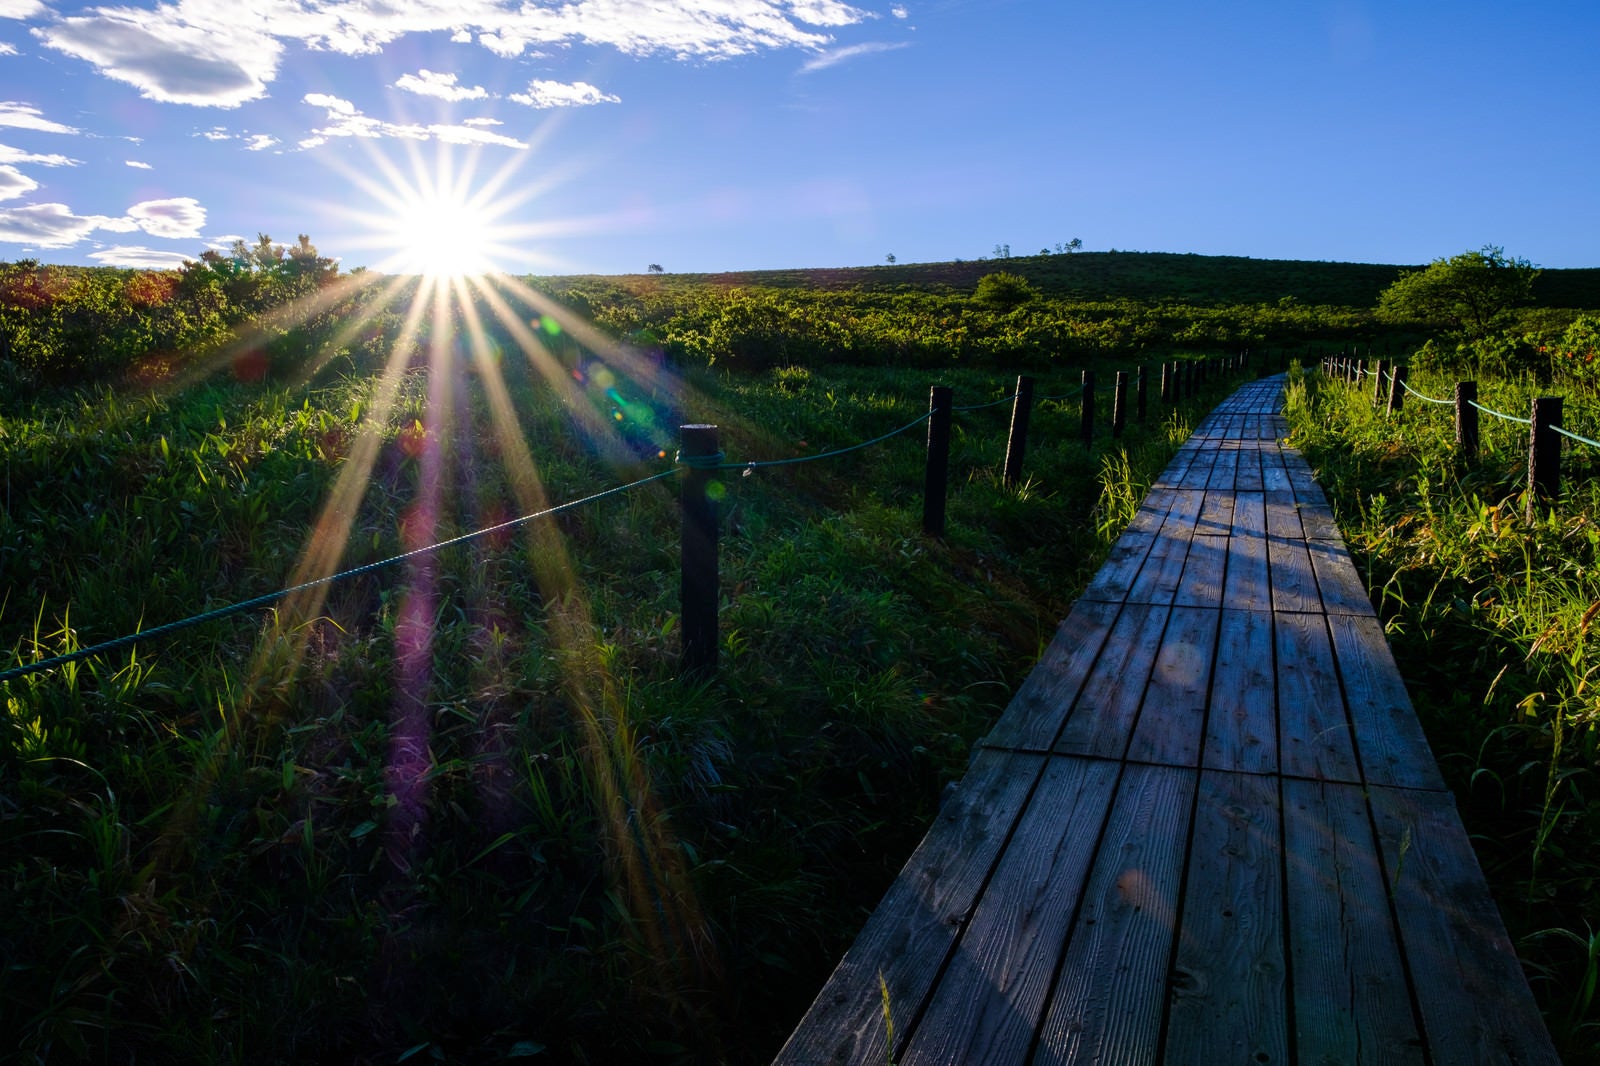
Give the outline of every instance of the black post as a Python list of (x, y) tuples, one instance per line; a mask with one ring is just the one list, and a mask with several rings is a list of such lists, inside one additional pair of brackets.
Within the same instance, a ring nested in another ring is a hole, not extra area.
[(1374, 360), (1372, 368), (1374, 379), (1372, 401), (1375, 407), (1383, 402), (1384, 397), (1383, 360)]
[(684, 675), (704, 675), (716, 671), (718, 655), (718, 526), (715, 502), (709, 491), (719, 457), (717, 425), (693, 424), (680, 426), (680, 457), (685, 465), (680, 484), (681, 534), (681, 574), (680, 597), (682, 634), (681, 671)]
[(1388, 414), (1395, 414), (1401, 412), (1403, 405), (1407, 372), (1407, 367), (1403, 365), (1395, 365), (1392, 370), (1388, 395), (1387, 410)]
[(1174, 364), (1168, 361), (1163, 361), (1161, 365), (1160, 390), (1160, 399), (1162, 404), (1166, 405), (1174, 401), (1171, 383), (1173, 376), (1172, 368)]
[(1456, 383), (1455, 394), (1455, 421), (1458, 452), (1467, 464), (1476, 464), (1478, 458), (1479, 440), (1479, 411), (1474, 405), (1477, 398), (1477, 388), (1475, 380)]
[(934, 385), (930, 391), (930, 417), (928, 423), (926, 468), (925, 472), (923, 528), (927, 535), (938, 537), (944, 534), (953, 400), (952, 388)]
[(1024, 375), (1017, 378), (1015, 395), (1006, 452), (1004, 468), (1004, 484), (1010, 488), (1020, 483), (1022, 474), (1034, 388), (1034, 378)]
[(1094, 420), (1095, 374), (1092, 370), (1083, 370), (1082, 375), (1082, 387), (1080, 401), (1080, 437), (1085, 447), (1092, 444)]
[(1136, 368), (1135, 387), (1135, 416), (1141, 423), (1146, 419), (1147, 409), (1147, 375), (1145, 366), (1141, 365)]
[(1117, 371), (1115, 378), (1112, 423), (1112, 438), (1119, 438), (1125, 428), (1128, 384), (1128, 374), (1124, 371)]
[(1561, 426), (1563, 401), (1561, 397), (1537, 397), (1532, 402), (1528, 474), (1530, 487), (1527, 516), (1530, 521), (1536, 519), (1539, 506), (1553, 502), (1559, 494), (1561, 437), (1552, 427)]

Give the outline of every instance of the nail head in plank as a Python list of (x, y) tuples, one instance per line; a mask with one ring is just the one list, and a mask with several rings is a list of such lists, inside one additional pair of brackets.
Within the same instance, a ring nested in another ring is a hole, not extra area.
[(1201, 774), (1167, 1024), (1165, 1062), (1206, 1066), (1217, 1063), (1258, 1063), (1268, 1066), (1287, 1063), (1288, 1049), (1278, 792), (1273, 778), (1207, 771)]

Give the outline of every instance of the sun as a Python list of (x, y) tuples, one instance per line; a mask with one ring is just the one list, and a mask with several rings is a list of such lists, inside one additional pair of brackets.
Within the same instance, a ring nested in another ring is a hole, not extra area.
[(483, 274), (494, 269), (491, 253), (496, 243), (491, 213), (463, 197), (448, 193), (424, 192), (404, 199), (397, 207), (390, 236), (399, 252), (400, 271), (438, 278), (452, 278)]

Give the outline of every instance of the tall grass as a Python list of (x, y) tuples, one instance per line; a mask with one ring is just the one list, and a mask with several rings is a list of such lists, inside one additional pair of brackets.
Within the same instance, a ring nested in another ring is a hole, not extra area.
[[(1568, 457), (1562, 499), (1531, 522), (1526, 519), (1527, 428), (1484, 415), (1481, 462), (1469, 467), (1454, 453), (1452, 409), (1409, 400), (1398, 417), (1375, 409), (1368, 392), (1308, 374), (1290, 382), (1287, 406), (1294, 444), (1303, 450), (1329, 494), (1345, 538), (1370, 588), (1434, 751), (1459, 799), (1464, 820), (1567, 1062), (1593, 1062), (1600, 1029), (1594, 1003), (1600, 922), (1600, 696), (1600, 645), (1590, 634), (1600, 608), (1600, 575), (1595, 568), (1600, 541), (1600, 459), (1580, 453)], [(1480, 381), (1481, 404), (1525, 418), (1537, 381)], [(1418, 391), (1440, 398), (1450, 395), (1452, 383), (1419, 374)]]
[[(1025, 486), (1002, 483), (1006, 406), (957, 417), (947, 538), (920, 533), (921, 434), (834, 460), (723, 476), (722, 673), (690, 685), (677, 677), (677, 519), (672, 481), (339, 584), (320, 602), (209, 624), (176, 639), (0, 685), (0, 870), (9, 911), (0, 935), (0, 1025), (24, 1060), (145, 1059), (194, 1062), (481, 1060), (545, 1053), (569, 1061), (758, 1059), (775, 1049), (934, 815), (938, 798), (1036, 657), (1143, 485), (1166, 463), (1183, 420), (1132, 428), (1124, 444), (1079, 445), (1074, 402), (1047, 401), (1036, 410)], [(27, 662), (280, 587), (325, 544), (328, 499), (349, 535), (333, 561), (353, 566), (524, 513), (535, 488), (557, 503), (662, 467), (680, 421), (718, 421), (730, 460), (784, 458), (845, 446), (916, 418), (935, 379), (968, 404), (1006, 396), (1011, 383), (984, 373), (785, 368), (752, 378), (693, 373), (669, 388), (576, 364), (577, 397), (507, 358), (502, 404), (482, 372), (404, 370), (389, 394), (363, 373), (292, 387), (214, 380), (163, 396), (89, 388), (11, 405), (0, 422), (8, 507), (0, 526), (0, 645)], [(353, 496), (341, 487), (363, 463), (371, 473)], [(1069, 393), (1076, 382), (1043, 380), (1040, 393)]]

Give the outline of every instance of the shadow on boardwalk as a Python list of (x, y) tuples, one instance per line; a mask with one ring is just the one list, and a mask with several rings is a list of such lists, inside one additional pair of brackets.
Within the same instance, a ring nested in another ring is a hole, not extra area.
[(1358, 576), (1304, 459), (1282, 445), (1281, 376), (1246, 385), (1211, 414), (1173, 460), (975, 757), (969, 773), (777, 1059), (780, 1064), (886, 1062), (882, 975), (893, 1019), (896, 1063), (1556, 1063), (1556, 1056)]

